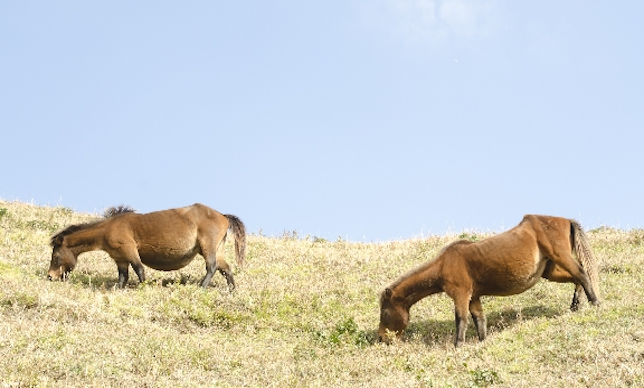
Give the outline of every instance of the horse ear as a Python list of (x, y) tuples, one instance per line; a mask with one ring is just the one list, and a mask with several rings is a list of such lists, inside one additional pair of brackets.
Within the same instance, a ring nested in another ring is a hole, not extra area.
[(50, 244), (52, 247), (56, 247), (62, 245), (62, 244), (64, 237), (59, 234), (55, 236), (51, 239)]
[(392, 290), (390, 288), (386, 288), (384, 292), (384, 295), (386, 299), (390, 299), (392, 296)]

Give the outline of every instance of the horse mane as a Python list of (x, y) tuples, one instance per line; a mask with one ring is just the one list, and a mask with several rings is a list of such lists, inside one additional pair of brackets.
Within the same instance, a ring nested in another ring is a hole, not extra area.
[(123, 205), (117, 205), (109, 208), (105, 210), (102, 216), (104, 218), (84, 223), (71, 225), (67, 227), (51, 237), (50, 242), (50, 246), (55, 247), (59, 246), (63, 242), (64, 237), (93, 226), (103, 221), (108, 218), (114, 217), (121, 214), (136, 212), (132, 207)]
[(62, 244), (62, 241), (64, 237), (77, 232), (93, 226), (104, 220), (98, 220), (94, 221), (85, 223), (71, 225), (67, 227), (51, 237), (50, 242), (50, 246), (54, 248)]
[(388, 287), (390, 289), (394, 289), (411, 276), (418, 272), (423, 270), (429, 266), (440, 257), (449, 249), (455, 246), (460, 245), (469, 245), (475, 242), (468, 240), (462, 239), (453, 242), (447, 245), (432, 259), (409, 271), (401, 276)]
[(136, 210), (129, 206), (123, 205), (117, 205), (119, 206), (114, 206), (106, 209), (103, 214), (103, 218), (109, 218), (125, 213), (129, 213), (136, 212), (134, 211)]

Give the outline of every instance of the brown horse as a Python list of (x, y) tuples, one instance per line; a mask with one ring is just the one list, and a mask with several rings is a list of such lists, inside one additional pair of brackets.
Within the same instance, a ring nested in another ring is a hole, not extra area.
[(72, 225), (51, 237), (50, 245), (54, 248), (47, 278), (65, 280), (76, 265), (78, 255), (85, 252), (100, 250), (106, 251), (117, 264), (119, 276), (118, 284), (122, 289), (128, 281), (130, 264), (141, 282), (145, 282), (144, 264), (154, 269), (168, 271), (182, 268), (189, 264), (197, 254), (203, 255), (206, 263), (206, 274), (199, 284), (203, 287), (208, 287), (216, 269), (226, 278), (231, 291), (236, 286), (229, 265), (221, 258), (217, 257), (217, 250), (225, 240), (229, 227), (234, 234), (237, 263), (242, 266), (245, 255), (245, 226), (238, 217), (231, 215), (224, 215), (202, 204), (195, 204), (191, 206), (154, 212), (145, 214), (138, 214), (126, 207), (112, 208), (105, 212), (105, 219), (83, 224)]
[[(592, 305), (599, 305), (599, 289), (597, 267), (585, 234), (577, 222), (563, 218), (532, 215), (526, 215), (519, 225), (501, 234), (476, 242), (462, 240), (454, 242), (443, 249), (436, 258), (404, 275), (382, 292), (380, 299), (380, 322), (378, 333), (380, 339), (388, 343), (392, 332), (399, 336), (408, 324), (410, 307), (421, 299), (432, 294), (444, 292), (454, 300), (456, 332), (454, 343), (457, 348), (464, 342), (469, 311), (474, 321), (480, 342), (486, 338), (486, 320), (479, 297), (484, 295), (505, 296), (521, 293), (535, 285), (541, 277), (556, 282), (571, 282), (576, 284), (571, 308), (574, 312), (578, 307), (582, 287)], [(571, 255), (574, 250), (577, 260)]]

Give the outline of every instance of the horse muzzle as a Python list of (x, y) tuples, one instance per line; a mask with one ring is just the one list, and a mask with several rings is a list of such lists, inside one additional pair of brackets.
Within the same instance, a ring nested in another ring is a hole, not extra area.
[(66, 281), (68, 278), (71, 271), (70, 269), (66, 269), (63, 267), (59, 267), (58, 269), (50, 270), (48, 272), (47, 279), (50, 281)]

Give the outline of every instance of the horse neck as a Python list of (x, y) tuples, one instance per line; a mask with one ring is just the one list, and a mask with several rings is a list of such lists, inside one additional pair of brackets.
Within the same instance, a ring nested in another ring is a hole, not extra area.
[(397, 281), (396, 285), (391, 288), (394, 294), (406, 302), (407, 307), (410, 307), (421, 299), (433, 294), (438, 293), (443, 291), (442, 284), (441, 270), (443, 258), (439, 257), (425, 264), (405, 275)]
[(65, 237), (64, 244), (70, 249), (71, 249), (75, 256), (88, 251), (100, 250), (102, 247), (101, 243), (103, 235), (103, 229), (100, 225), (91, 226), (85, 229), (80, 230)]

